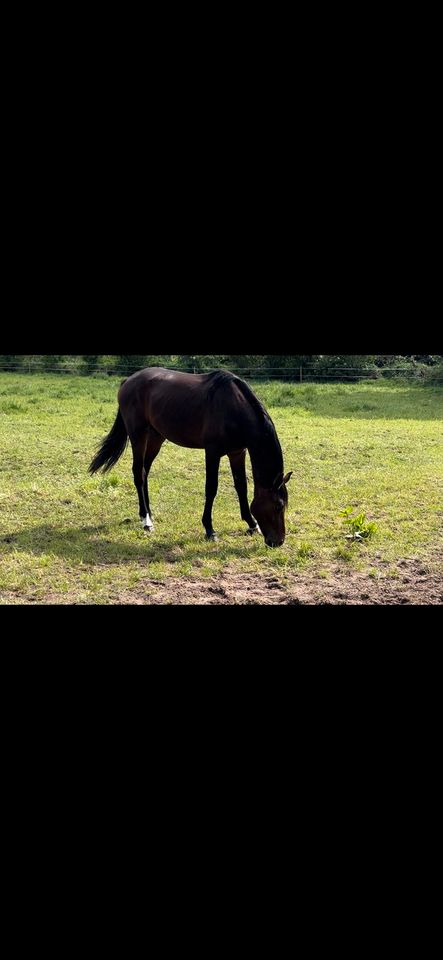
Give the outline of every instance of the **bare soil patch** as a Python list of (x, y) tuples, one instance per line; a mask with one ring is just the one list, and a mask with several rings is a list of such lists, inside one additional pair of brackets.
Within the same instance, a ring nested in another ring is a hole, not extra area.
[(358, 572), (334, 568), (326, 580), (314, 574), (303, 573), (283, 578), (268, 575), (263, 577), (256, 574), (240, 575), (226, 571), (214, 579), (169, 579), (161, 583), (146, 581), (145, 586), (128, 595), (125, 602), (165, 605), (227, 605), (366, 605), (370, 604), (383, 605), (437, 605), (443, 603), (443, 578), (437, 573), (426, 570), (420, 560), (403, 561), (396, 577), (382, 575), (374, 577)]
[[(400, 561), (394, 575), (387, 573), (383, 563), (373, 571), (373, 576), (338, 565), (329, 570), (327, 577), (319, 576), (318, 571), (307, 570), (281, 577), (268, 574), (262, 576), (256, 573), (244, 574), (227, 570), (212, 578), (170, 578), (160, 581), (147, 578), (132, 589), (124, 591), (116, 590), (109, 600), (109, 605), (281, 605), (439, 605), (443, 602), (443, 580), (438, 563), (427, 564), (422, 560), (414, 558)], [(0, 592), (1, 604), (52, 605), (82, 605), (93, 601), (73, 591), (61, 594), (49, 593), (44, 597), (21, 597), (17, 592)]]

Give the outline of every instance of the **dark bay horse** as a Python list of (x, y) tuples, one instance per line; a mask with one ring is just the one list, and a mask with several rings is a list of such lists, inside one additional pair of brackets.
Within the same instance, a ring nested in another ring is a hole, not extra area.
[[(143, 529), (153, 530), (148, 488), (149, 471), (165, 440), (183, 447), (206, 450), (206, 500), (203, 519), (207, 539), (216, 540), (212, 519), (212, 508), (217, 493), (220, 461), (225, 454), (229, 457), (236, 490), (239, 498), (242, 518), (248, 525), (248, 532), (252, 534), (261, 530), (268, 547), (280, 547), (285, 539), (285, 512), (288, 502), (287, 483), (293, 473), (284, 474), (282, 449), (273, 423), (268, 413), (248, 385), (238, 377), (226, 371), (200, 375), (188, 374), (161, 368), (149, 368), (135, 374), (123, 383), (118, 394), (119, 410), (112, 430), (102, 443), (89, 469), (90, 474), (109, 471), (121, 457), (129, 439), (132, 445), (134, 482), (138, 493)], [(250, 455), (255, 487), (254, 498), (250, 508), (248, 503), (246, 469), (246, 449)]]

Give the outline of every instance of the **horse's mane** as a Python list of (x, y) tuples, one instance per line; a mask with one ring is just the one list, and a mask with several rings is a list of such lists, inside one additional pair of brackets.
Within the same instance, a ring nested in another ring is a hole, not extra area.
[(235, 375), (226, 370), (218, 370), (207, 375), (207, 379), (210, 385), (209, 388), (209, 395), (211, 396), (221, 387), (237, 379)]
[(274, 425), (265, 407), (254, 393), (247, 383), (239, 377), (229, 371), (219, 370), (208, 375), (208, 380), (210, 380), (209, 396), (211, 396), (221, 387), (223, 387), (230, 383), (234, 383), (253, 408), (265, 422), (269, 429), (275, 436), (278, 441)]

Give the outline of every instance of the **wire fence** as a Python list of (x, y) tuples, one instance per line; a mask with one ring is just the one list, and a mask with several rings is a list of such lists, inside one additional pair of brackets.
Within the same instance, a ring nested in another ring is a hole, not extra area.
[[(230, 366), (229, 370), (246, 379), (257, 380), (279, 380), (302, 383), (330, 381), (353, 382), (364, 380), (397, 379), (404, 379), (434, 383), (442, 383), (441, 367), (432, 376), (432, 367), (417, 366), (368, 368), (327, 365), (307, 365), (295, 367), (248, 367)], [(119, 362), (102, 364), (90, 367), (87, 362), (75, 361), (66, 361), (47, 363), (43, 357), (27, 357), (22, 360), (0, 361), (0, 372), (23, 373), (31, 374), (38, 373), (51, 373), (82, 376), (89, 375), (97, 377), (104, 376), (114, 377), (128, 376), (144, 368), (136, 364), (123, 364)], [(201, 373), (215, 372), (220, 367), (171, 364), (163, 363), (161, 367), (182, 372)]]

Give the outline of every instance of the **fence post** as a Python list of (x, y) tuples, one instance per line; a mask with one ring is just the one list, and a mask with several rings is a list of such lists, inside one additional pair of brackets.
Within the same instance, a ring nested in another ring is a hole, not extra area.
[(300, 383), (304, 382), (303, 381), (303, 375), (302, 366), (300, 366)]

